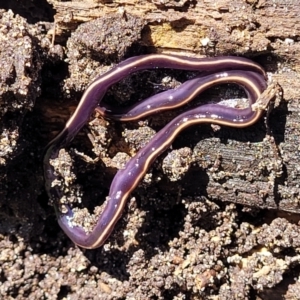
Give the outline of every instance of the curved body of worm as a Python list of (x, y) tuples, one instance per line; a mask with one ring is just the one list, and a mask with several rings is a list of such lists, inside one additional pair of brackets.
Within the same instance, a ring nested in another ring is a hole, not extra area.
[[(251, 107), (267, 87), (265, 72), (259, 65), (245, 58), (231, 57), (225, 57), (198, 59), (155, 54), (130, 58), (119, 64), (109, 71), (95, 79), (85, 91), (77, 108), (59, 135), (49, 143), (44, 159), (44, 173), (48, 195), (57, 203), (64, 196), (58, 187), (53, 187), (52, 183), (56, 178), (55, 172), (49, 161), (56, 158), (60, 149), (68, 145), (81, 128), (85, 125), (95, 108), (105, 117), (123, 121), (136, 120), (157, 112), (178, 107), (185, 104), (210, 87), (226, 83), (235, 83), (244, 89), (248, 97), (250, 105), (244, 109), (237, 109), (216, 104), (209, 104), (198, 106), (179, 115), (163, 128), (133, 157), (127, 163), (124, 169), (118, 171), (114, 178), (110, 188), (108, 199), (92, 231), (87, 233), (83, 227), (72, 225), (73, 212), (70, 206), (66, 205), (67, 212), (63, 213), (55, 206), (59, 224), (74, 243), (84, 248), (96, 248), (101, 246), (109, 236), (121, 215), (129, 195), (134, 190), (145, 174), (154, 160), (171, 145), (173, 141), (180, 132), (191, 125), (206, 123), (211, 123), (240, 128), (249, 126), (256, 122), (262, 114), (262, 110), (253, 111)], [(183, 83), (179, 88), (169, 90), (155, 95), (125, 110), (111, 111), (101, 105), (101, 100), (110, 86), (136, 71), (156, 67), (201, 71), (202, 75)]]

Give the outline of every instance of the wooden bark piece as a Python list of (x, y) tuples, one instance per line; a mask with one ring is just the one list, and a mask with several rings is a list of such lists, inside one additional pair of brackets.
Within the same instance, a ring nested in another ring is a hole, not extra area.
[[(300, 6), (296, 1), (283, 0), (269, 1), (244, 1), (240, 0), (232, 1), (187, 1), (180, 7), (175, 6), (171, 8), (163, 5), (154, 5), (159, 1), (143, 1), (134, 0), (130, 1), (113, 1), (107, 4), (100, 1), (69, 2), (49, 1), (57, 11), (56, 19), (58, 27), (66, 30), (73, 28), (77, 24), (100, 17), (105, 17), (111, 13), (130, 14), (141, 18), (148, 22), (148, 30), (145, 34), (143, 40), (147, 45), (175, 51), (192, 51), (198, 53), (206, 53), (212, 46), (216, 53), (248, 53), (253, 54), (267, 51), (281, 56), (287, 60), (299, 61), (299, 56)], [(298, 64), (296, 70), (300, 69)]]

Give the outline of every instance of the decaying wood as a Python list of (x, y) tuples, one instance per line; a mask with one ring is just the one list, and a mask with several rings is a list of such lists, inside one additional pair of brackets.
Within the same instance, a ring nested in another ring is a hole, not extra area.
[[(223, 54), (229, 53), (256, 54), (267, 53), (280, 56), (282, 62), (295, 62), (294, 69), (299, 72), (299, 39), (300, 25), (299, 12), (300, 8), (298, 2), (291, 0), (259, 1), (245, 1), (241, 0), (231, 1), (227, 0), (221, 1), (186, 1), (181, 7), (175, 6), (165, 6), (163, 3), (168, 1), (133, 1), (110, 1), (113, 3), (104, 3), (100, 1), (61, 2), (57, 1), (49, 1), (57, 11), (55, 18), (58, 26), (57, 34), (63, 34), (65, 30), (72, 30), (79, 24), (100, 17), (106, 17), (110, 14), (115, 13), (124, 14), (129, 13), (145, 20), (147, 24), (142, 39), (145, 44), (150, 47), (160, 48), (164, 51), (169, 50), (173, 52), (188, 52), (204, 54), (208, 53)], [(161, 2), (161, 5), (153, 4)]]

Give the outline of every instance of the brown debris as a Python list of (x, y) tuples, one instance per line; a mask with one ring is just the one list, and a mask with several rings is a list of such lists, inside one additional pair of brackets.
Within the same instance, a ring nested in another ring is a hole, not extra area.
[(187, 147), (176, 150), (174, 150), (168, 153), (168, 155), (164, 158), (162, 167), (164, 174), (165, 174), (169, 177), (170, 181), (177, 181), (181, 179), (187, 172), (189, 170), (192, 159), (192, 150)]
[[(111, 63), (120, 61), (126, 54), (133, 43), (140, 39), (140, 33), (144, 23), (141, 19), (129, 15), (125, 17), (119, 14), (115, 14), (104, 18), (85, 23), (78, 27), (68, 40), (67, 45), (68, 50), (67, 54), (69, 63), (69, 70), (71, 77), (66, 80), (64, 88), (67, 94), (71, 91), (83, 91), (90, 82), (97, 76), (103, 73), (111, 68)], [(103, 63), (108, 64), (108, 66), (104, 68)]]
[(19, 137), (19, 131), (22, 124), (22, 118), (27, 111), (32, 109), (36, 99), (41, 94), (40, 83), (40, 75), (41, 63), (39, 54), (37, 50), (37, 46), (31, 34), (38, 33), (28, 26), (25, 20), (19, 16), (15, 17), (12, 11), (6, 12), (0, 9), (0, 66), (0, 116), (2, 121), (0, 126), (0, 165), (5, 165), (7, 159), (16, 155)]

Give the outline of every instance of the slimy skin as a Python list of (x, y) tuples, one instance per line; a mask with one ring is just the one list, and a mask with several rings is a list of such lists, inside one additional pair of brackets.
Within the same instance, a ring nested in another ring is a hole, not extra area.
[[(50, 198), (54, 200), (59, 225), (74, 243), (84, 248), (93, 249), (101, 246), (109, 236), (123, 211), (129, 195), (137, 186), (155, 159), (168, 149), (178, 134), (189, 126), (205, 123), (210, 123), (239, 128), (247, 127), (255, 123), (264, 111), (260, 109), (253, 111), (251, 106), (255, 103), (267, 86), (265, 72), (259, 65), (245, 58), (233, 57), (222, 57), (199, 59), (156, 54), (134, 57), (126, 60), (115, 66), (111, 70), (95, 79), (89, 86), (84, 93), (75, 112), (68, 121), (60, 134), (49, 143), (44, 159), (44, 173), (47, 192)], [(205, 104), (187, 111), (179, 115), (158, 132), (137, 154), (128, 161), (124, 169), (119, 170), (112, 181), (107, 201), (92, 231), (88, 232), (81, 227), (72, 224), (73, 212), (70, 206), (66, 205), (67, 213), (62, 213), (58, 207), (59, 200), (63, 197), (61, 190), (56, 186), (52, 186), (52, 182), (57, 179), (53, 168), (50, 164), (50, 159), (57, 158), (59, 150), (67, 146), (86, 123), (95, 109), (105, 118), (111, 118), (122, 121), (130, 121), (137, 120), (162, 111), (176, 108), (185, 104), (210, 87), (227, 83), (234, 83), (244, 88), (249, 100), (249, 107), (242, 109), (238, 109), (216, 104)], [(168, 90), (150, 97), (127, 109), (109, 110), (101, 104), (101, 100), (110, 86), (136, 71), (157, 68), (167, 68), (200, 71), (204, 74), (187, 81), (176, 89)]]

